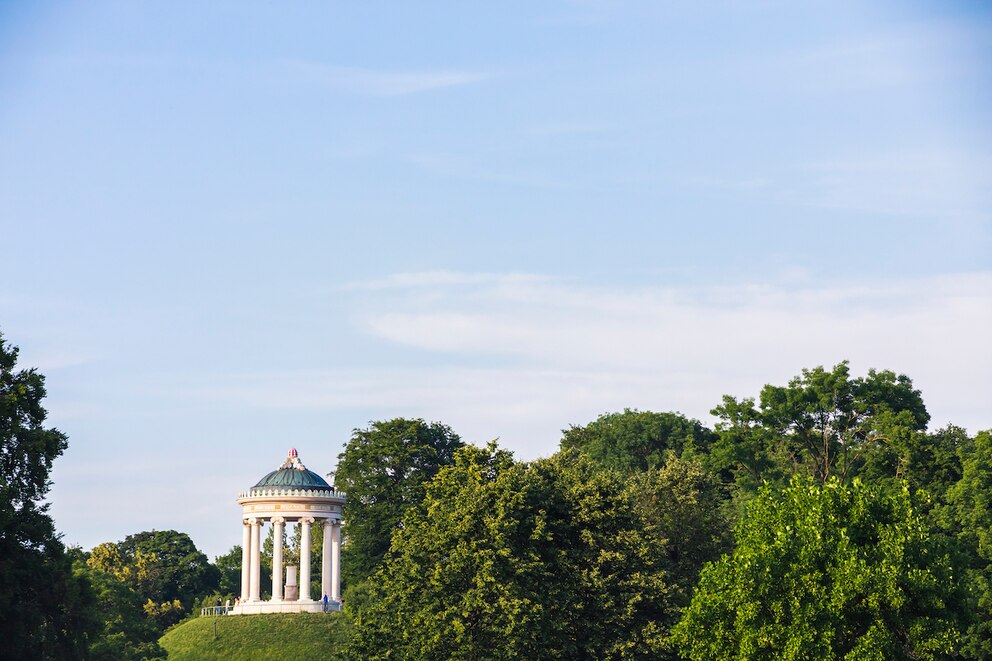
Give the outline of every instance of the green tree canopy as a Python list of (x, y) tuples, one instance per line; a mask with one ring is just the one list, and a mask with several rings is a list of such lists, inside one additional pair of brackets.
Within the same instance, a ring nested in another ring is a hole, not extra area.
[(680, 455), (688, 447), (704, 451), (717, 436), (699, 422), (674, 412), (659, 413), (626, 409), (621, 413), (606, 413), (585, 426), (571, 426), (564, 431), (560, 444), (561, 449), (577, 449), (587, 454), (598, 463), (626, 474), (662, 466), (668, 450)]
[(219, 575), (218, 591), (219, 595), (232, 595), (239, 596), (241, 592), (242, 550), (241, 545), (236, 545), (226, 553), (216, 557), (214, 563)]
[(348, 497), (344, 512), (346, 544), (343, 549), (342, 570), (344, 582), (353, 583), (365, 579), (373, 572), (389, 549), (391, 535), (400, 524), (406, 511), (420, 503), (424, 494), (424, 484), (436, 475), (441, 467), (452, 463), (455, 450), (463, 445), (459, 437), (447, 426), (438, 422), (428, 423), (421, 419), (398, 418), (387, 421), (372, 422), (367, 429), (356, 429), (340, 454), (334, 480), (335, 487), (347, 493)]
[(54, 461), (67, 448), (67, 437), (59, 431), (44, 425), (47, 414), (41, 403), (45, 396), (44, 377), (33, 369), (17, 369), (18, 349), (8, 344), (0, 333), (0, 632), (0, 658), (67, 659), (80, 658), (85, 652), (85, 630), (74, 607), (81, 604), (68, 596), (79, 594), (81, 589), (43, 501), (50, 487), (49, 475)]
[[(91, 562), (93, 555), (84, 562), (81, 552), (73, 565), (76, 576), (90, 586), (96, 600), (88, 617), (97, 625), (90, 639), (86, 658), (93, 661), (140, 661), (148, 659), (166, 659), (166, 652), (156, 643), (162, 631), (153, 621), (146, 617), (143, 611), (144, 599), (116, 575), (98, 567), (112, 567), (112, 563), (105, 562), (109, 548), (116, 548), (113, 544), (101, 545), (97, 562)], [(115, 568), (120, 569), (123, 565), (117, 564)]]
[(693, 459), (683, 460), (673, 454), (669, 454), (664, 465), (659, 468), (633, 474), (629, 479), (629, 491), (643, 518), (644, 532), (647, 538), (658, 540), (667, 579), (672, 589), (670, 600), (680, 606), (686, 605), (703, 566), (708, 562), (716, 560), (732, 546), (732, 528), (724, 512), (724, 490), (716, 476), (704, 471), (701, 465)]
[(146, 531), (130, 535), (115, 546), (125, 567), (122, 579), (146, 599), (157, 605), (178, 600), (187, 611), (204, 595), (217, 591), (220, 579), (220, 572), (195, 545), (187, 534), (171, 530), (161, 531)]
[(574, 450), (527, 464), (515, 463), (510, 454), (491, 445), (486, 449), (466, 447), (457, 452), (455, 466), (443, 469), (428, 486), (422, 507), (411, 510), (393, 537), (392, 554), (370, 583), (367, 605), (357, 614), (353, 653), (358, 658), (448, 658), (452, 659), (585, 658), (658, 658), (664, 651), (666, 628), (676, 617), (666, 598), (661, 540), (653, 540), (644, 530), (640, 511), (628, 495), (618, 474), (605, 470)]
[(964, 636), (963, 646), (969, 658), (984, 659), (992, 658), (992, 431), (984, 431), (977, 434), (972, 447), (963, 452), (963, 476), (950, 490), (948, 496), (952, 521), (950, 527), (968, 561), (967, 582), (972, 591), (971, 609), (977, 617)]
[(704, 569), (689, 608), (675, 630), (673, 639), (692, 661), (767, 659), (844, 659), (855, 660), (946, 659), (956, 652), (964, 595), (948, 555), (932, 537), (907, 488), (897, 492), (864, 485), (858, 479), (846, 486), (833, 477), (823, 486), (809, 478), (796, 476), (783, 491), (766, 485), (738, 524), (736, 550)]
[(874, 482), (882, 478), (905, 479), (915, 454), (927, 440), (921, 433), (930, 419), (921, 396), (908, 377), (888, 371), (869, 370), (866, 377), (851, 378), (846, 360), (828, 371), (821, 367), (806, 369), (786, 386), (766, 385), (762, 390), (757, 408), (753, 399), (738, 400), (728, 395), (711, 413), (721, 420), (717, 425), (719, 440), (712, 446), (711, 461), (717, 469), (733, 471), (740, 487), (753, 493), (765, 480), (784, 485), (792, 474), (808, 474), (822, 484), (834, 475), (843, 482), (863, 473)]

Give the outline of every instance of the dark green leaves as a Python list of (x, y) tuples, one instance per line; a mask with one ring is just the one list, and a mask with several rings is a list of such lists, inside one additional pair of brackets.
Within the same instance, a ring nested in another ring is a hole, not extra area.
[(398, 527), (406, 511), (421, 502), (424, 494), (424, 483), (433, 478), (441, 467), (451, 463), (456, 449), (462, 446), (461, 439), (444, 424), (398, 418), (391, 420), (371, 423), (368, 429), (356, 429), (340, 455), (334, 481), (336, 488), (346, 492), (348, 496), (345, 513), (347, 543), (343, 557), (343, 579), (352, 584), (365, 579), (373, 572), (389, 549), (391, 535)]

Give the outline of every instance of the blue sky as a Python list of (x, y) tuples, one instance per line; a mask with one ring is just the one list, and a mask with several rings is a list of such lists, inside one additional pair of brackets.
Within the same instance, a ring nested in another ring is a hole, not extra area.
[(755, 395), (763, 383), (783, 383), (803, 368), (850, 359), (856, 375), (874, 366), (907, 373), (922, 390), (936, 427), (953, 422), (974, 431), (992, 426), (992, 357), (987, 336), (992, 316), (992, 16), (982, 3), (830, 2), (678, 3), (589, 1), (532, 3), (0, 3), (0, 329), (48, 379), (50, 420), (70, 436), (70, 450), (55, 464), (52, 512), (67, 541), (87, 547), (145, 529), (182, 529), (213, 556), (240, 542), (236, 493), (276, 466), (291, 445), (314, 470), (329, 472), (351, 429), (401, 414), (446, 422), (471, 443), (496, 439), (525, 459), (553, 453), (563, 428), (624, 407), (679, 411), (706, 421), (722, 394)]

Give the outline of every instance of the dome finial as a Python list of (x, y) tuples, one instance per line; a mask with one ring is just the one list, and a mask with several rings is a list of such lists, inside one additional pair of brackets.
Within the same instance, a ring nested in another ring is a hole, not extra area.
[(286, 458), (282, 465), (279, 466), (279, 470), (293, 468), (302, 471), (307, 469), (300, 459), (297, 450), (294, 448), (290, 448)]

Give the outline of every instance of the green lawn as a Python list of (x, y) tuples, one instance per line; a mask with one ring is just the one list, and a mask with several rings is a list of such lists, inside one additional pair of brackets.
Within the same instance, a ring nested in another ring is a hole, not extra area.
[(201, 617), (184, 622), (167, 631), (159, 643), (168, 651), (170, 660), (197, 659), (252, 660), (275, 659), (328, 659), (343, 658), (341, 651), (350, 630), (350, 621), (340, 613), (314, 614), (301, 613), (236, 616)]

